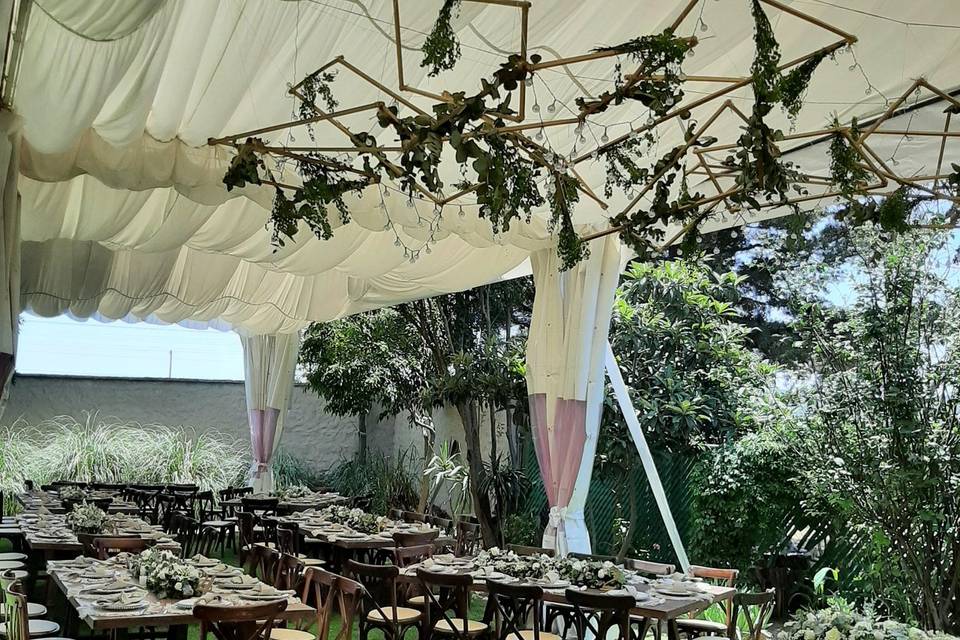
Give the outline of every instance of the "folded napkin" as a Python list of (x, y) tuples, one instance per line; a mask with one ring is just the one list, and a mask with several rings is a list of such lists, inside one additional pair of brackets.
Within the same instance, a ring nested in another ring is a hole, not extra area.
[(102, 604), (115, 603), (123, 605), (136, 604), (143, 602), (143, 594), (140, 592), (124, 592), (116, 595), (99, 599), (98, 602)]
[(256, 578), (248, 575), (242, 574), (244, 575), (235, 576), (228, 579), (228, 584), (256, 584), (260, 581)]
[(126, 590), (133, 586), (135, 586), (128, 582), (120, 580), (116, 580), (105, 585), (97, 587), (98, 590), (106, 591), (109, 590), (116, 590), (121, 589)]

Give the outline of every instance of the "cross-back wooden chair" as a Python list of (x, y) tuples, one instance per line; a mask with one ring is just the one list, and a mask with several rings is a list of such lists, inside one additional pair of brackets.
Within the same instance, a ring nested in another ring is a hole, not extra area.
[(216, 528), (204, 526), (196, 538), (193, 550), (194, 554), (199, 554), (208, 557), (212, 557), (217, 548), (220, 538), (220, 533)]
[(380, 629), (387, 638), (403, 639), (408, 630), (420, 627), (422, 615), (418, 609), (397, 606), (399, 569), (396, 565), (374, 565), (348, 560), (345, 566), (346, 573), (364, 586), (364, 592), (360, 602), (359, 617), (359, 630), (361, 640), (367, 640), (372, 629)]
[(518, 555), (523, 556), (534, 556), (545, 555), (549, 557), (555, 557), (555, 550), (551, 548), (532, 546), (509, 544), (507, 546), (508, 550), (512, 551)]
[(324, 561), (320, 559), (308, 557), (300, 551), (300, 531), (298, 525), (293, 523), (280, 523), (277, 527), (276, 538), (277, 536), (277, 548), (282, 553), (292, 555), (299, 559), (304, 566), (320, 566), (324, 565)]
[(739, 593), (734, 596), (734, 605), (731, 625), (727, 632), (730, 639), (736, 638), (736, 631), (739, 627), (739, 622), (741, 618), (745, 621), (746, 633), (739, 634), (742, 640), (764, 640), (764, 630), (773, 612), (775, 601), (776, 590), (772, 588), (764, 592), (758, 593)]
[(634, 571), (653, 576), (666, 576), (675, 573), (676, 569), (675, 565), (655, 562), (637, 559), (632, 559), (628, 558), (624, 562), (625, 567)]
[[(590, 638), (603, 638), (607, 640), (637, 640), (634, 636), (630, 622), (630, 611), (637, 604), (632, 595), (612, 595), (596, 592), (581, 591), (577, 589), (567, 589), (565, 593), (566, 598), (573, 608), (573, 626), (578, 640), (586, 640)], [(616, 636), (610, 635), (611, 630), (616, 630)]]
[(422, 513), (415, 512), (409, 511), (401, 511), (401, 519), (406, 522), (411, 523), (422, 523), (426, 521), (426, 515)]
[(430, 544), (438, 537), (439, 533), (437, 530), (422, 532), (397, 532), (393, 533), (393, 539), (397, 547), (420, 546), (426, 544)]
[(498, 640), (560, 640), (560, 636), (543, 630), (543, 589), (535, 585), (508, 584), (487, 579), (488, 601), (488, 608), (492, 608), (494, 627), (494, 637)]
[(229, 607), (209, 605), (196, 605), (193, 610), (193, 615), (200, 620), (200, 640), (206, 640), (209, 632), (218, 640), (267, 640), (271, 635), (277, 616), (287, 609), (287, 599), (266, 603), (240, 607)]
[(56, 638), (50, 637), (60, 632), (60, 625), (51, 621), (29, 617), (29, 605), (20, 580), (5, 580), (6, 584), (3, 593), (3, 622), (0, 627), (6, 640), (30, 640), (31, 636), (35, 637), (43, 636), (48, 640), (67, 640), (63, 638)]
[(96, 557), (100, 560), (105, 560), (114, 555), (123, 552), (138, 554), (148, 547), (148, 543), (145, 539), (138, 537), (97, 537), (93, 539), (92, 544)]
[(463, 519), (459, 519), (456, 524), (456, 537), (455, 554), (459, 556), (473, 555), (480, 550), (482, 541), (480, 528), (479, 524)]
[[(727, 635), (732, 627), (733, 603), (732, 597), (719, 602), (724, 612), (724, 622), (719, 622), (698, 618), (680, 618), (676, 620), (677, 628), (680, 633), (691, 636), (699, 636), (703, 635), (722, 636)], [(695, 577), (723, 586), (733, 588), (739, 573), (737, 569), (707, 567), (691, 564), (689, 573)]]
[(423, 609), (424, 613), (424, 629), (427, 637), (436, 634), (453, 637), (457, 640), (468, 640), (487, 633), (490, 629), (486, 623), (469, 619), (469, 594), (474, 578), (468, 574), (440, 574), (418, 569), (417, 577), (426, 599), (426, 604)]
[(272, 585), (278, 589), (285, 590), (295, 589), (299, 584), (304, 567), (301, 561), (295, 556), (276, 552), (279, 556), (276, 561), (274, 575)]

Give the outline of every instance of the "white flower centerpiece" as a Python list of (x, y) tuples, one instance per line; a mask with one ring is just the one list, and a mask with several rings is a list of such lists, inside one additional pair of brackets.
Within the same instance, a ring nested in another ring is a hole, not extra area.
[(105, 530), (110, 519), (107, 513), (95, 505), (84, 502), (74, 506), (72, 510), (66, 515), (66, 521), (71, 530), (77, 533), (101, 533)]
[(569, 558), (552, 558), (543, 554), (539, 555), (521, 556), (511, 551), (506, 551), (496, 547), (478, 553), (474, 561), (475, 565), (480, 568), (491, 567), (495, 571), (520, 579), (531, 579), (556, 581), (562, 579), (576, 585), (594, 589), (613, 589), (623, 587), (626, 579), (623, 570), (612, 562), (606, 561), (592, 561)]
[(201, 577), (199, 569), (184, 562), (177, 556), (169, 550), (156, 549), (148, 549), (132, 560), (130, 568), (134, 576), (140, 579), (146, 588), (161, 598), (188, 598), (198, 594)]
[(332, 506), (325, 509), (321, 512), (321, 517), (330, 522), (344, 525), (360, 533), (373, 534), (380, 532), (386, 523), (387, 518), (367, 513), (361, 509), (342, 506)]
[(310, 489), (303, 485), (292, 485), (279, 491), (279, 499), (287, 501), (300, 499), (312, 496), (315, 493)]

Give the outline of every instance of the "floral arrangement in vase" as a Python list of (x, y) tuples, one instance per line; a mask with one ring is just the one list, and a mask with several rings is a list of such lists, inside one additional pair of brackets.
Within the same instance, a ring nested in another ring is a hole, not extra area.
[(66, 521), (71, 530), (78, 533), (102, 533), (106, 527), (110, 520), (107, 513), (95, 505), (84, 502), (74, 505), (72, 510), (66, 515)]
[(134, 576), (138, 578), (146, 588), (161, 598), (188, 598), (198, 594), (201, 577), (199, 569), (184, 562), (171, 551), (159, 549), (147, 549), (131, 561), (130, 569)]

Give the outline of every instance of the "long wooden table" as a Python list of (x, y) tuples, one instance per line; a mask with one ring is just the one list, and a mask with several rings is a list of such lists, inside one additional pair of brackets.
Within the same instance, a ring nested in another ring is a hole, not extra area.
[[(66, 511), (59, 496), (53, 493), (36, 490), (31, 492), (20, 493), (16, 495), (17, 502), (27, 511), (36, 511), (42, 508), (53, 514), (62, 514)], [(111, 503), (107, 509), (107, 513), (132, 514), (138, 514), (138, 508), (136, 504), (114, 496)], [(91, 497), (110, 497), (109, 493), (104, 492), (103, 494), (91, 493)]]
[[(704, 582), (697, 582), (700, 592), (697, 597), (670, 597), (659, 595), (652, 591), (652, 584), (638, 584), (635, 590), (647, 592), (653, 597), (646, 601), (637, 601), (637, 606), (631, 610), (631, 616), (664, 623), (667, 628), (669, 640), (679, 640), (679, 631), (677, 625), (677, 619), (690, 613), (701, 611), (716, 603), (732, 598), (737, 592), (735, 588), (719, 586)], [(544, 588), (544, 602), (556, 604), (569, 605), (564, 588), (555, 589)], [(401, 570), (401, 580), (412, 582), (416, 580), (416, 571), (423, 565), (415, 564)], [(474, 576), (473, 590), (486, 592), (486, 577)], [(470, 573), (473, 569), (467, 567), (456, 570), (459, 573)]]
[[(311, 497), (293, 500), (287, 500), (281, 499), (278, 504), (278, 511), (285, 513), (292, 513), (312, 509), (318, 509), (334, 505), (340, 505), (349, 503), (352, 498), (333, 492), (322, 494), (317, 494)], [(223, 501), (222, 505), (240, 509), (243, 507), (243, 497), (250, 497), (252, 496), (244, 496), (242, 497)], [(274, 496), (254, 496), (257, 497), (276, 497)]]
[[(94, 606), (95, 598), (84, 595), (83, 591), (93, 585), (77, 579), (74, 570), (67, 569), (65, 565), (73, 561), (63, 561), (51, 561), (48, 566), (48, 573), (75, 613), (77, 618), (94, 631), (103, 630), (132, 629), (142, 627), (169, 627), (169, 637), (176, 639), (186, 638), (186, 626), (198, 623), (191, 610), (177, 607), (178, 599), (162, 599), (147, 591), (145, 598), (147, 604), (145, 608), (129, 612), (108, 612)], [(287, 620), (305, 619), (316, 614), (315, 609), (303, 603), (296, 596), (290, 596), (286, 610), (278, 615), (278, 619)], [(115, 579), (136, 583), (125, 566), (114, 560), (97, 564), (113, 571)], [(245, 604), (254, 605), (258, 602), (249, 602)]]

